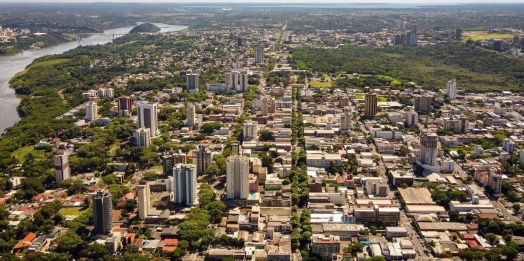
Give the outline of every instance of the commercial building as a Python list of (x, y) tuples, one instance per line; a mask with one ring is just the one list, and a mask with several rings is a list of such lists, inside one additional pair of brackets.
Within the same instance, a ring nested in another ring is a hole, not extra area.
[(98, 107), (96, 102), (88, 102), (86, 106), (86, 118), (85, 116), (86, 121), (92, 121), (98, 118)]
[(307, 156), (307, 166), (310, 167), (315, 167), (326, 168), (331, 166), (332, 163), (335, 167), (340, 167), (342, 164), (341, 156), (338, 154), (329, 154), (325, 153), (321, 154), (316, 154), (308, 153)]
[(441, 206), (435, 205), (406, 205), (405, 208), (406, 213), (411, 214), (445, 214), (446, 212), (445, 208)]
[(147, 147), (151, 145), (151, 136), (150, 129), (148, 128), (139, 128), (133, 133), (133, 137), (136, 139), (136, 143), (137, 147)]
[(227, 177), (226, 184), (227, 188), (226, 190), (228, 199), (247, 199), (249, 196), (249, 158), (247, 157), (237, 155), (228, 157), (227, 162)]
[(256, 139), (258, 136), (258, 123), (254, 121), (245, 121), (243, 127), (243, 140), (246, 141), (256, 140)]
[(365, 116), (375, 116), (377, 112), (377, 94), (373, 93), (367, 93), (365, 97), (365, 101), (364, 110)]
[(436, 205), (436, 204), (433, 200), (430, 191), (426, 188), (415, 188), (409, 187), (405, 189), (402, 188), (398, 188), (401, 198), (405, 201), (407, 205)]
[(255, 49), (255, 63), (263, 63), (264, 61), (264, 47), (260, 46)]
[(456, 81), (457, 80), (453, 79), (447, 82), (446, 95), (451, 99), (455, 99), (456, 97), (457, 90)]
[(414, 107), (415, 111), (419, 112), (423, 112), (427, 113), (431, 112), (432, 106), (432, 97), (430, 96), (421, 96), (419, 95), (414, 97)]
[(55, 176), (56, 184), (59, 185), (64, 180), (70, 178), (70, 169), (69, 165), (68, 156), (69, 155), (67, 151), (59, 151), (55, 157), (54, 159), (55, 167)]
[(192, 128), (195, 126), (196, 122), (196, 109), (194, 104), (190, 102), (187, 105), (187, 117), (186, 126)]
[(93, 223), (94, 225), (93, 234), (106, 234), (110, 232), (112, 228), (112, 201), (111, 194), (106, 190), (98, 190), (92, 195), (93, 217)]
[(319, 255), (323, 261), (328, 261), (332, 260), (333, 254), (340, 254), (340, 238), (337, 236), (317, 234), (314, 234), (312, 237), (311, 249), (312, 253)]
[(366, 208), (354, 208), (354, 212), (353, 212), (355, 219), (357, 223), (368, 224), (393, 225), (397, 225), (400, 220), (400, 212), (399, 208), (395, 207), (382, 207), (374, 206), (370, 208), (364, 207)]
[(154, 137), (159, 134), (158, 125), (158, 107), (157, 103), (139, 103), (138, 106), (137, 114), (138, 118), (138, 128), (149, 128), (151, 137)]
[(179, 204), (184, 204), (189, 206), (197, 203), (197, 176), (195, 166), (190, 164), (185, 165), (183, 164), (177, 164), (173, 170), (174, 184), (174, 203)]
[(138, 209), (139, 219), (141, 220), (145, 220), (148, 214), (151, 205), (150, 204), (150, 191), (149, 186), (147, 181), (139, 181), (138, 186)]
[(198, 175), (203, 175), (207, 169), (212, 163), (213, 157), (212, 152), (208, 146), (202, 145), (197, 146), (197, 150), (193, 152), (194, 158), (193, 156), (193, 161), (196, 165), (197, 176)]
[(322, 230), (325, 235), (332, 236), (337, 236), (342, 240), (346, 241), (351, 240), (351, 238), (359, 235), (359, 231), (364, 229), (365, 227), (363, 225), (359, 224), (328, 224), (324, 223), (323, 225), (322, 223)]
[(199, 77), (198, 73), (193, 73), (193, 71), (191, 69), (186, 72), (186, 90), (191, 93), (198, 92), (199, 88), (199, 81), (198, 77)]
[(415, 176), (413, 172), (408, 172), (400, 170), (393, 170), (389, 172), (389, 174), (392, 185), (396, 186), (400, 186), (401, 184), (405, 184), (409, 186), (411, 186), (414, 182), (414, 180)]
[(408, 236), (408, 232), (406, 227), (400, 226), (402, 227), (386, 227), (386, 238), (389, 239), (395, 238), (406, 237)]
[(426, 133), (421, 136), (420, 141), (420, 155), (419, 160), (423, 165), (436, 166), (437, 166), (438, 146), (438, 136), (434, 133), (432, 133), (428, 134)]
[(133, 101), (132, 97), (127, 96), (123, 96), (118, 99), (118, 115), (121, 116), (126, 116), (130, 114), (133, 108)]

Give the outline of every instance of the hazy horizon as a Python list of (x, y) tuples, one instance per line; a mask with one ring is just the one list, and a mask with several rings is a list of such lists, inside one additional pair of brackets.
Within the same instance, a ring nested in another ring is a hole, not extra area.
[(156, 1), (138, 0), (60, 0), (20, 0), (16, 1), (10, 0), (0, 0), (0, 2), (9, 3), (127, 3), (131, 2), (136, 3), (182, 3), (187, 4), (214, 3), (222, 3), (226, 4), (231, 3), (271, 4), (276, 3), (280, 4), (284, 3), (295, 4), (372, 4), (411, 4), (426, 5), (475, 4), (524, 4), (522, 1), (508, 0), (441, 0), (437, 1), (433, 0), (407, 0), (403, 1), (399, 0), (359, 0), (353, 1), (331, 0), (310, 0), (306, 1), (296, 0), (273, 0), (267, 1), (259, 0), (255, 1), (241, 0), (196, 0), (198, 1), (190, 0), (165, 1), (161, 0)]

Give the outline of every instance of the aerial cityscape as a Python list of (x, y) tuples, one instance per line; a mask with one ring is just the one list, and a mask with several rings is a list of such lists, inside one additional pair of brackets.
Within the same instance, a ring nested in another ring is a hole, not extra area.
[(0, 261), (118, 260), (251, 261), (524, 260), (524, 4), (485, 2), (370, 2), (355, 3), (283, 1), (270, 2), (224, 1), (155, 3), (151, 2), (1, 2), (0, 18)]

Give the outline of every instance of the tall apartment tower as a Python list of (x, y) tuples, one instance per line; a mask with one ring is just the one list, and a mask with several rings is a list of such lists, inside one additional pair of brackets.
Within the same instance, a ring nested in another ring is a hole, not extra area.
[(139, 128), (133, 133), (133, 137), (136, 139), (136, 143), (137, 147), (147, 147), (151, 145), (151, 132), (149, 128)]
[(489, 168), (488, 182), (488, 186), (492, 188), (493, 190), (493, 194), (498, 195), (502, 193), (502, 179), (501, 170), (498, 168)]
[(411, 46), (417, 46), (418, 44), (418, 34), (414, 32), (408, 32), (406, 35), (406, 45)]
[(276, 101), (274, 97), (271, 97), (268, 102), (268, 113), (276, 113)]
[(89, 102), (86, 106), (86, 118), (85, 116), (86, 121), (91, 121), (95, 120), (98, 116), (98, 107), (96, 102)]
[(149, 186), (147, 181), (139, 181), (138, 186), (138, 209), (139, 219), (141, 220), (145, 220), (148, 214), (149, 210), (151, 206), (150, 201), (150, 191)]
[(237, 91), (239, 87), (239, 83), (238, 85), (239, 80), (239, 76), (238, 72), (234, 71), (236, 72), (231, 72), (231, 84), (230, 86), (232, 90)]
[(412, 27), (412, 32), (416, 34), (417, 32), (418, 34), (418, 24), (413, 24)]
[(446, 95), (451, 99), (455, 99), (456, 97), (457, 90), (456, 81), (457, 80), (453, 79), (447, 82)]
[(268, 99), (265, 95), (262, 99), (262, 116), (268, 116), (269, 110), (269, 103), (268, 105), (269, 101)]
[(246, 141), (254, 140), (257, 138), (258, 132), (258, 123), (254, 121), (246, 121), (244, 122), (243, 131), (243, 140)]
[(196, 169), (194, 165), (188, 164), (189, 165), (177, 164), (173, 170), (174, 188), (174, 203), (178, 204), (193, 205), (197, 204), (197, 178)]
[(138, 128), (149, 128), (151, 137), (155, 137), (159, 134), (158, 125), (158, 117), (157, 110), (158, 112), (158, 107), (157, 103), (139, 103), (138, 106), (137, 114), (138, 118)]
[(192, 103), (188, 103), (187, 106), (187, 117), (186, 126), (192, 127), (195, 126), (196, 120), (196, 109), (194, 104)]
[(348, 112), (344, 112), (341, 116), (340, 127), (340, 131), (342, 134), (346, 134), (350, 129), (351, 128), (351, 124), (352, 114), (351, 114)]
[(225, 72), (224, 77), (225, 75), (225, 85), (227, 86), (231, 86), (233, 81), (232, 78), (232, 72)]
[(111, 194), (106, 190), (99, 190), (92, 195), (93, 215), (93, 221), (94, 225), (93, 234), (106, 234), (110, 232), (112, 228), (112, 201)]
[(426, 133), (421, 136), (420, 141), (420, 159), (419, 159), (421, 163), (426, 165), (435, 166), (437, 165), (438, 147), (437, 143), (438, 136), (434, 133), (432, 133), (428, 134)]
[(432, 97), (430, 96), (421, 96), (419, 95), (414, 97), (414, 107), (415, 111), (420, 112), (424, 112), (428, 113), (431, 112), (432, 106)]
[(242, 92), (246, 92), (248, 89), (248, 76), (247, 72), (243, 71), (243, 72), (239, 74), (239, 91)]
[(123, 96), (118, 99), (118, 115), (121, 116), (125, 116), (130, 114), (133, 108), (133, 102), (132, 97), (127, 96)]
[(406, 125), (409, 127), (413, 126), (417, 126), (418, 122), (418, 113), (412, 110), (406, 112)]
[(255, 63), (263, 63), (264, 61), (264, 47), (260, 46), (255, 49)]
[(68, 158), (68, 153), (65, 151), (61, 151), (55, 156), (54, 160), (55, 164), (55, 176), (56, 184), (59, 185), (64, 180), (70, 178), (70, 170)]
[(365, 116), (375, 116), (377, 112), (377, 95), (374, 93), (367, 93), (365, 97), (365, 103), (364, 108)]
[(236, 155), (237, 156), (230, 156), (227, 160), (227, 179), (226, 183), (227, 189), (227, 199), (247, 199), (249, 196), (249, 157), (240, 156)]
[(212, 158), (212, 153), (207, 146), (199, 145), (197, 149), (194, 153), (194, 158), (193, 162), (194, 164), (195, 162), (196, 166), (197, 175), (201, 175), (204, 174), (207, 169), (212, 163), (213, 157)]
[(186, 72), (186, 80), (187, 80), (186, 84), (186, 88), (187, 92), (198, 92), (199, 88), (199, 86), (198, 73), (193, 73), (193, 71), (191, 69)]

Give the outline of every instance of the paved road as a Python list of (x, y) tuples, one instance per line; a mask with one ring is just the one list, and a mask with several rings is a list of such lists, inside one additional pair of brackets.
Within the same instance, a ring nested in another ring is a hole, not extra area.
[(430, 255), (428, 255), (423, 251), (426, 250), (426, 249), (424, 245), (417, 236), (417, 235), (416, 231), (411, 227), (410, 220), (402, 210), (401, 215), (401, 222), (400, 226), (402, 226), (406, 227), (408, 232), (408, 236), (411, 240), (413, 243), (414, 247), (417, 252), (417, 258), (420, 259), (430, 259), (434, 258)]
[(522, 220), (517, 217), (513, 215), (513, 211), (512, 209), (508, 210), (505, 208), (503, 204), (498, 201), (496, 201), (492, 199), (492, 203), (496, 208), (500, 209), (502, 214), (504, 215), (504, 219), (507, 220), (509, 219), (510, 221), (515, 222), (520, 220)]

